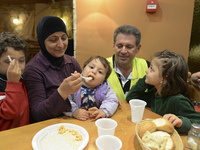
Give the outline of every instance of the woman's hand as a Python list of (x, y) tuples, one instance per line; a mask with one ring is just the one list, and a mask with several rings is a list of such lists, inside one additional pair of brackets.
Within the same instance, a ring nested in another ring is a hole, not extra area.
[(175, 115), (173, 114), (166, 114), (162, 117), (170, 121), (173, 125), (174, 126), (178, 127), (178, 128), (182, 126), (182, 120)]
[(82, 79), (80, 75), (80, 73), (77, 73), (75, 70), (74, 75), (70, 76), (67, 78), (65, 78), (57, 90), (64, 100), (66, 100), (69, 95), (74, 93), (78, 91), (81, 88), (82, 84)]
[(77, 111), (76, 109), (72, 115), (73, 117), (77, 119), (82, 120), (84, 121), (89, 119), (90, 115), (85, 109), (77, 109)]
[(95, 111), (90, 115), (95, 116), (96, 116), (95, 119), (104, 118), (106, 117), (106, 114), (101, 110), (96, 107), (91, 107), (93, 108), (89, 108), (88, 111)]
[(11, 63), (10, 63), (8, 68), (7, 71), (7, 81), (14, 82), (19, 82), (20, 78), (22, 73), (21, 74), (21, 69), (18, 62), (14, 59), (13, 59)]

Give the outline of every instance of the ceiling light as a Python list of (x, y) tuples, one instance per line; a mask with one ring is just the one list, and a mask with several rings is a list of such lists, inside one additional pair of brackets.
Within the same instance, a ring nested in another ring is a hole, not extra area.
[(13, 19), (13, 23), (16, 24), (20, 23), (19, 22), (19, 19)]

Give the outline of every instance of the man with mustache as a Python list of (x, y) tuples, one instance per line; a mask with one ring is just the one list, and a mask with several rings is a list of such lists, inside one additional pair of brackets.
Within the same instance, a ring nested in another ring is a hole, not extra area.
[(141, 78), (146, 74), (145, 71), (148, 67), (149, 66), (149, 62), (143, 59), (135, 57), (138, 52), (140, 51), (141, 45), (140, 46), (141, 35), (140, 31), (135, 27), (130, 25), (123, 25), (119, 27), (114, 31), (114, 39), (113, 50), (115, 54), (111, 57), (107, 58), (107, 59), (110, 63), (110, 65), (112, 69), (111, 75), (109, 76), (108, 80), (111, 85), (111, 87), (115, 92), (120, 100), (122, 101), (126, 99), (126, 96), (131, 87), (137, 82), (139, 78)]

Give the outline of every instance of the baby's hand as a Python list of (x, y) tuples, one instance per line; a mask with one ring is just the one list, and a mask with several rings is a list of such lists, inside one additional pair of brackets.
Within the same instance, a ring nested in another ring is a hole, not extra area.
[(95, 119), (104, 118), (106, 117), (106, 114), (101, 110), (96, 107), (93, 107), (87, 110), (91, 111), (95, 111), (91, 114), (94, 116), (96, 116)]
[(182, 126), (182, 120), (175, 115), (173, 114), (166, 114), (162, 117), (170, 121), (173, 125), (174, 126), (178, 127), (178, 128)]
[(75, 111), (74, 112), (72, 115), (74, 118), (84, 121), (89, 119), (90, 114), (84, 109), (78, 109)]
[(8, 68), (7, 71), (7, 80), (11, 82), (19, 82), (21, 75), (21, 69), (18, 63), (14, 58), (11, 63), (10, 63)]
[(122, 103), (118, 96), (117, 95), (118, 101), (118, 105), (121, 106), (122, 106)]

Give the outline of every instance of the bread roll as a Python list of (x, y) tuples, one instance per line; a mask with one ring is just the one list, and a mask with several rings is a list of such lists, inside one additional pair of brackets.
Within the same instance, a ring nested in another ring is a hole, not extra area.
[(157, 118), (159, 119), (154, 119), (153, 121), (156, 125), (157, 126), (156, 130), (163, 131), (168, 132), (166, 133), (172, 134), (174, 131), (174, 127), (169, 120), (162, 118)]
[(161, 131), (156, 131), (151, 133), (148, 131), (143, 135), (142, 140), (147, 147), (148, 147), (152, 150), (173, 150), (175, 149), (175, 145), (171, 137), (168, 133)]
[(165, 150), (175, 150), (175, 145), (173, 139), (170, 137), (172, 136), (170, 136), (167, 141), (165, 148)]
[(140, 137), (142, 137), (146, 131), (152, 132), (156, 131), (156, 124), (154, 122), (150, 121), (146, 122), (145, 122), (141, 125), (138, 133)]

